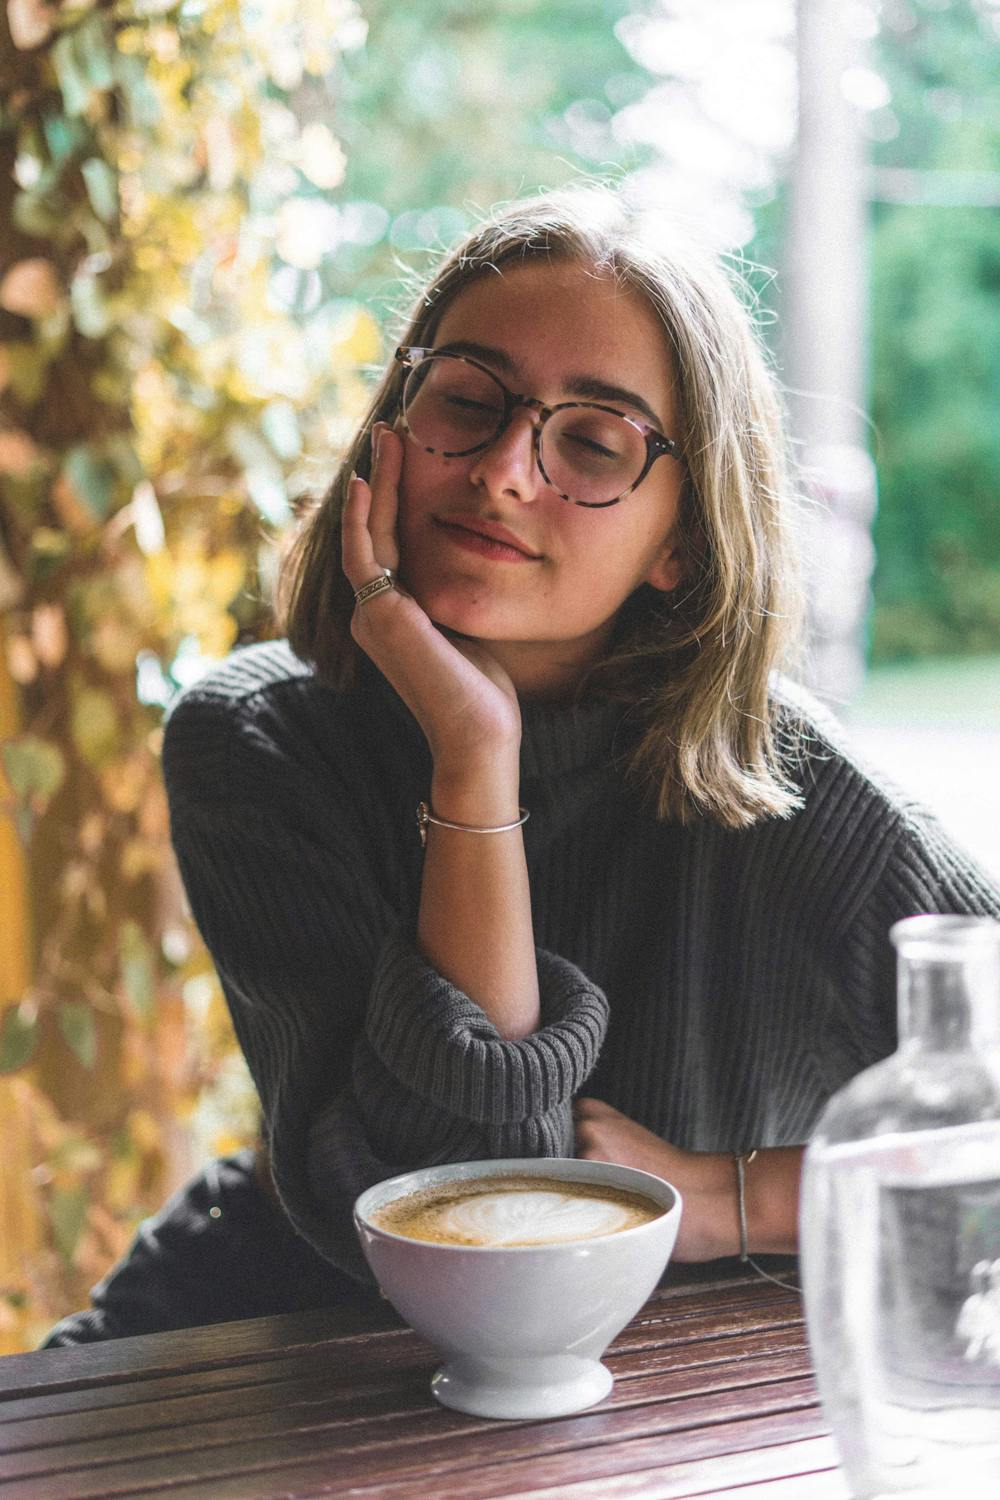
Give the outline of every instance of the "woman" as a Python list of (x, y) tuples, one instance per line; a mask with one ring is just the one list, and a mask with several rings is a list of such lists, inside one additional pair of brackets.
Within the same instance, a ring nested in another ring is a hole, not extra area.
[[(646, 245), (612, 196), (581, 191), (516, 205), (470, 236), (425, 291), (330, 493), (304, 520), (286, 561), (281, 594), (288, 640), (245, 649), (183, 697), (170, 718), (163, 753), (175, 846), (194, 914), (213, 955), (260, 1098), (279, 1212), (240, 1161), (226, 1163), (240, 1234), (227, 1230), (223, 1191), (199, 1181), (154, 1221), (128, 1263), (98, 1289), (87, 1337), (139, 1330), (169, 1302), (175, 1324), (364, 1295), (368, 1277), (351, 1229), (351, 1200), (370, 1182), (420, 1164), (466, 1158), (578, 1154), (640, 1166), (679, 1185), (686, 1205), (676, 1256), (687, 1260), (795, 1249), (801, 1146), (828, 1096), (894, 1045), (894, 966), (886, 932), (897, 918), (926, 909), (1000, 913), (999, 895), (924, 814), (870, 778), (803, 695), (773, 675), (793, 623), (786, 539), (789, 503), (778, 400), (747, 315), (722, 273), (674, 246)], [(136, 1310), (136, 1287), (169, 1286), (154, 1312)], [(191, 1245), (212, 1245), (211, 1198), (217, 1247), (192, 1270)]]

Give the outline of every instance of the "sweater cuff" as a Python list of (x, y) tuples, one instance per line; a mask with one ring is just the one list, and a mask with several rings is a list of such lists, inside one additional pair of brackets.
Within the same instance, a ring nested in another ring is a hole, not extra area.
[(366, 1039), (380, 1062), (406, 1089), (455, 1117), (492, 1125), (509, 1124), (550, 1113), (577, 1095), (595, 1065), (607, 1027), (608, 1009), (604, 994), (571, 963), (543, 950), (536, 950), (542, 1025), (538, 1031), (517, 1041), (504, 1040), (478, 1005), (429, 966), (410, 943), (397, 934), (386, 942), (376, 966), (366, 1025)]

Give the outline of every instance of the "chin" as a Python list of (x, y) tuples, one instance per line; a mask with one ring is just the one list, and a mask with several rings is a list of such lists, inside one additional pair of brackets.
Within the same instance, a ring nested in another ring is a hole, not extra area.
[(511, 606), (502, 604), (483, 590), (466, 587), (444, 586), (423, 588), (407, 585), (418, 602), (435, 624), (442, 628), (459, 635), (482, 640), (504, 640), (517, 638), (522, 632), (512, 629)]

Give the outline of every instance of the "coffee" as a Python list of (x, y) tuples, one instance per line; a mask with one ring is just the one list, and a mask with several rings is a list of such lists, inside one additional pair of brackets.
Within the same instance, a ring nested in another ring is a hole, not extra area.
[(386, 1231), (412, 1239), (447, 1245), (485, 1247), (544, 1245), (597, 1238), (649, 1223), (667, 1211), (653, 1198), (613, 1186), (537, 1175), (499, 1174), (452, 1181), (404, 1195), (370, 1214), (371, 1223)]

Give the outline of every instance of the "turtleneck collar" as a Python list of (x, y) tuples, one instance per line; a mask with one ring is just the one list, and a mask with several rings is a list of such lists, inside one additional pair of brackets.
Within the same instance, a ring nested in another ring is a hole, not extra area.
[(574, 702), (553, 702), (530, 701), (521, 703), (523, 731), (521, 751), (522, 776), (531, 779), (563, 774), (606, 762), (612, 751), (616, 733), (624, 714), (623, 705), (600, 696)]
[[(578, 702), (521, 701), (522, 725), (521, 764), (523, 778), (530, 779), (557, 776), (605, 763), (614, 749), (621, 748), (614, 742), (626, 710), (622, 704), (603, 697), (591, 697)], [(359, 683), (362, 694), (371, 694), (385, 712), (411, 735), (423, 742), (423, 735), (408, 708), (382, 673), (367, 661), (362, 664)]]

